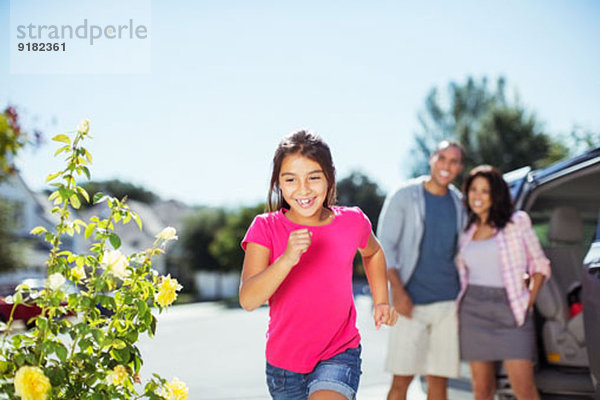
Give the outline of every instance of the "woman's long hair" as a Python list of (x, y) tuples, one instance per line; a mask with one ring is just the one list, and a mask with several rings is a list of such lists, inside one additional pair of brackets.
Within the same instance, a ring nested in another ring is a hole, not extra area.
[(468, 216), (467, 230), (474, 222), (478, 222), (479, 218), (472, 210), (469, 205), (468, 196), (470, 187), (476, 177), (482, 177), (486, 179), (490, 186), (491, 206), (488, 219), (488, 223), (492, 226), (498, 229), (503, 229), (511, 219), (514, 210), (514, 206), (508, 185), (504, 180), (499, 170), (489, 165), (482, 165), (472, 169), (463, 185), (463, 200)]

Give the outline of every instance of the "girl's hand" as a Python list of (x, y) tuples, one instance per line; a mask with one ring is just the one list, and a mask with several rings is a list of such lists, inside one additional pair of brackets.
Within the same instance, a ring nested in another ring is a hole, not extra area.
[(389, 306), (388, 304), (379, 304), (374, 307), (374, 318), (376, 329), (379, 329), (383, 324), (387, 325), (392, 326), (397, 322), (398, 315), (394, 308)]
[(288, 241), (287, 247), (285, 251), (281, 257), (285, 258), (294, 266), (298, 263), (302, 254), (306, 252), (311, 243), (311, 239), (312, 233), (311, 234), (307, 228), (303, 228), (291, 232), (289, 236)]

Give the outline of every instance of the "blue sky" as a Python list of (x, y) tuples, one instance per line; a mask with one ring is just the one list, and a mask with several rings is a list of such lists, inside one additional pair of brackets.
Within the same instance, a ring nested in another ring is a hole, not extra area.
[[(0, 108), (12, 103), (20, 108), (27, 127), (43, 129), (47, 138), (74, 129), (80, 119), (90, 118), (94, 138), (88, 145), (94, 157), (93, 179), (118, 178), (145, 186), (165, 198), (174, 198), (193, 204), (233, 206), (253, 204), (266, 198), (271, 156), (281, 136), (305, 127), (321, 134), (330, 145), (340, 178), (360, 168), (387, 191), (410, 174), (410, 150), (426, 95), (434, 85), (444, 90), (450, 81), (464, 82), (468, 76), (494, 78), (506, 76), (509, 88), (517, 93), (521, 102), (543, 122), (546, 131), (553, 134), (568, 133), (575, 124), (600, 132), (600, 3), (596, 1), (495, 1), (491, 2), (397, 1), (360, 2), (356, 1), (203, 1), (151, 1), (150, 72), (119, 74), (10, 74), (9, 0), (0, 1)], [(44, 188), (44, 176), (63, 165), (52, 157), (55, 145), (50, 142), (35, 151), (28, 150), (17, 160), (25, 180), (34, 189)], [(59, 18), (59, 0), (55, 0), (57, 16), (32, 6), (31, 15), (46, 22)], [(108, 68), (112, 60), (101, 59), (98, 66)]]

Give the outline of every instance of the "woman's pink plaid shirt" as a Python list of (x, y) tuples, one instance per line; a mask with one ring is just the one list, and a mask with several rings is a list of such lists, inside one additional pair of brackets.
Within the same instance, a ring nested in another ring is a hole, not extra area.
[[(499, 251), (503, 282), (511, 308), (518, 326), (522, 325), (525, 321), (530, 295), (525, 278), (536, 273), (542, 273), (547, 279), (550, 275), (550, 263), (543, 251), (531, 223), (529, 216), (524, 211), (516, 211), (513, 215), (510, 222), (504, 228), (496, 233)], [(459, 240), (459, 250), (456, 258), (456, 262), (460, 277), (461, 285), (461, 292), (458, 298), (460, 299), (464, 293), (468, 284), (468, 269), (462, 256), (462, 249), (471, 241), (476, 228), (475, 224), (472, 224)]]

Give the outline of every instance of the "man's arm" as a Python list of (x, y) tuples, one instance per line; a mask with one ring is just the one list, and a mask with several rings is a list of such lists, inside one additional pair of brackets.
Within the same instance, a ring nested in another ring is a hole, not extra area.
[(406, 200), (402, 190), (398, 190), (386, 197), (378, 222), (378, 237), (385, 254), (388, 267), (387, 272), (387, 277), (389, 282), (394, 306), (398, 312), (405, 317), (410, 318), (412, 314), (412, 302), (409, 295), (405, 290), (398, 271), (399, 263), (399, 257), (398, 250), (403, 230), (404, 218)]
[(390, 287), (392, 295), (393, 304), (397, 312), (407, 318), (411, 318), (412, 314), (413, 304), (409, 294), (405, 290), (397, 268), (387, 268), (387, 278), (390, 283)]
[(404, 207), (403, 194), (401, 190), (397, 190), (387, 196), (383, 205), (378, 221), (377, 236), (385, 253), (386, 262), (388, 267), (398, 267), (399, 260), (398, 249), (401, 237), (404, 220)]

